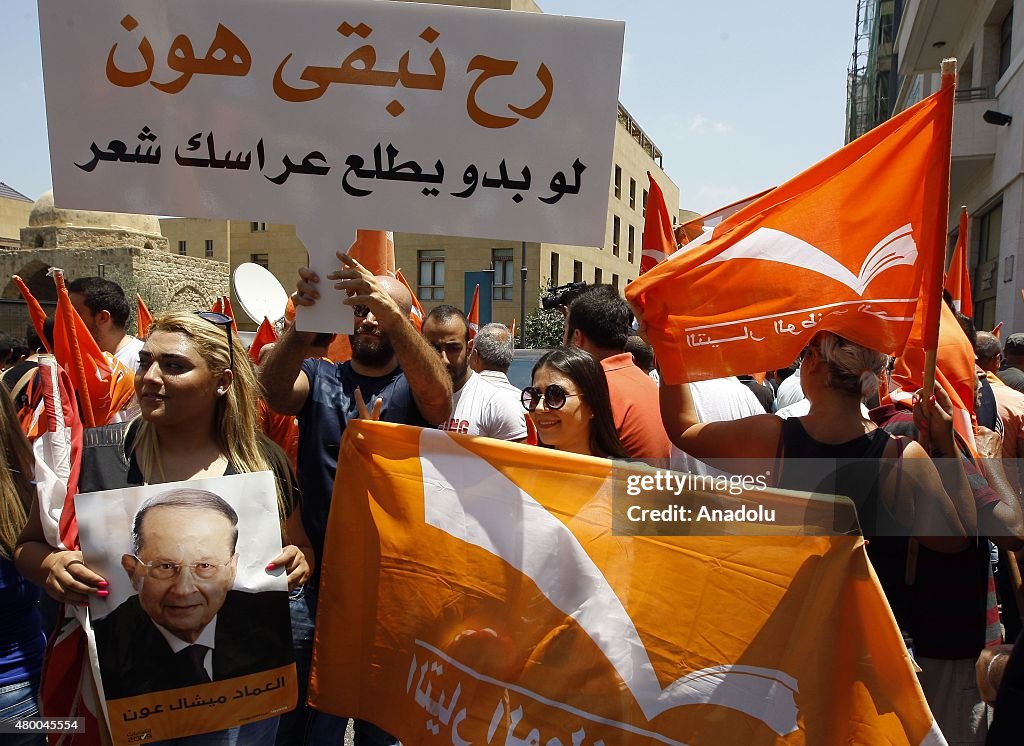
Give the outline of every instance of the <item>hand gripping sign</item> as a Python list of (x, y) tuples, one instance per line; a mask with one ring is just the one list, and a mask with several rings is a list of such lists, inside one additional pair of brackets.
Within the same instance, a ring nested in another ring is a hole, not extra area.
[[(294, 223), (310, 254), (310, 266), (323, 277), (337, 266), (334, 251), (346, 248), (358, 228), (591, 245), (603, 244), (624, 26), (620, 23), (514, 12), (404, 3), (249, 0), (121, 0), (113, 3), (40, 0), (40, 25), (55, 202), (68, 208)], [(300, 329), (345, 332), (335, 304), (321, 303), (299, 315)]]

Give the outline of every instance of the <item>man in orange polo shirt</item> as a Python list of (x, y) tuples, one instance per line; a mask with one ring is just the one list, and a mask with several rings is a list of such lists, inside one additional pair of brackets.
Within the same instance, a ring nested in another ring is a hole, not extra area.
[(600, 361), (608, 383), (615, 427), (626, 451), (633, 458), (666, 459), (670, 456), (671, 444), (661, 420), (658, 385), (635, 364), (631, 354), (625, 350), (632, 317), (628, 304), (611, 285), (595, 285), (572, 302), (566, 319), (564, 343), (587, 351)]

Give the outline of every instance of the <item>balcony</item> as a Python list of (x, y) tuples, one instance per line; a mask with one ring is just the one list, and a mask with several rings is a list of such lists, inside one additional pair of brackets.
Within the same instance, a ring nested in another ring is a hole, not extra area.
[(954, 200), (960, 199), (977, 179), (995, 161), (997, 134), (1001, 128), (983, 121), (982, 116), (987, 109), (999, 109), (998, 101), (991, 94), (991, 89), (963, 89), (957, 91), (954, 112), (951, 173), (951, 194)]
[(910, 76), (916, 73), (938, 73), (942, 59), (952, 54), (977, 4), (961, 0), (907, 0), (897, 34), (897, 46), (900, 76)]

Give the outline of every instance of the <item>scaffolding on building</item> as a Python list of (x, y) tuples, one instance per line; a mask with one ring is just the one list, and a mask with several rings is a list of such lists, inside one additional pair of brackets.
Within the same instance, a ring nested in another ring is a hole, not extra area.
[(857, 13), (854, 48), (848, 72), (847, 87), (847, 109), (845, 142), (849, 143), (873, 127), (873, 107), (871, 82), (874, 78), (873, 64), (875, 60), (873, 40), (874, 34), (874, 17), (878, 0), (857, 0)]

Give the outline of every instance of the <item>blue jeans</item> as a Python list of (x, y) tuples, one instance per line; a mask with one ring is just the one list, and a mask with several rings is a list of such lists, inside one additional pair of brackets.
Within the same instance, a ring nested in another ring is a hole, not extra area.
[[(38, 688), (38, 679), (33, 679), (0, 687), (0, 721), (6, 721), (26, 717), (38, 717), (39, 713), (37, 704)], [(6, 746), (46, 746), (46, 734), (37, 733), (7, 734), (0, 737), (0, 741)]]
[(279, 717), (275, 717), (221, 731), (158, 742), (162, 746), (273, 746), (277, 732)]
[[(290, 594), (290, 607), (294, 652), (297, 670), (299, 695), (298, 708), (282, 717), (275, 746), (343, 746), (348, 718), (319, 712), (307, 706), (306, 702), (312, 655), (315, 622), (318, 599), (317, 588), (310, 583)], [(355, 746), (391, 746), (398, 743), (397, 739), (371, 723), (359, 720), (354, 720)]]

